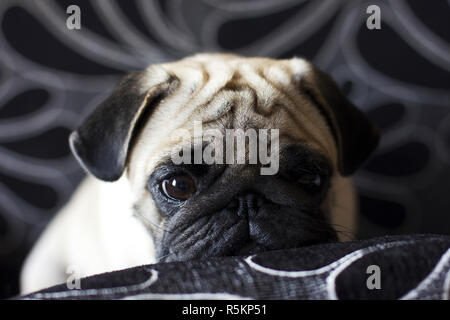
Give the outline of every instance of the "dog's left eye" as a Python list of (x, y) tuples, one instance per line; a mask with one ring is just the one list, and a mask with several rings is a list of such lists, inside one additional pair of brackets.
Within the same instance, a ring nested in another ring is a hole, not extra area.
[(184, 201), (191, 197), (195, 193), (196, 189), (194, 180), (190, 177), (186, 175), (181, 175), (179, 176), (174, 176), (169, 179), (163, 180), (161, 184), (161, 188), (163, 192), (167, 197), (175, 200), (179, 200)]
[(322, 185), (322, 177), (318, 174), (304, 174), (306, 175), (302, 175), (298, 180), (298, 182), (302, 185), (307, 186), (305, 187), (320, 188)]

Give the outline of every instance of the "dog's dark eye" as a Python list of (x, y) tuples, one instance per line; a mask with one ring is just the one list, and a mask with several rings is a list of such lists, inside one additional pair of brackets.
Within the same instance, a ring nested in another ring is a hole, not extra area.
[(318, 174), (304, 174), (306, 175), (302, 175), (298, 180), (298, 181), (300, 184), (310, 188), (319, 189), (322, 185), (322, 177)]
[(161, 186), (162, 190), (166, 196), (172, 199), (185, 201), (189, 198), (194, 194), (196, 190), (195, 183), (192, 178), (186, 175), (181, 175), (179, 176), (175, 176), (168, 179), (162, 181)]

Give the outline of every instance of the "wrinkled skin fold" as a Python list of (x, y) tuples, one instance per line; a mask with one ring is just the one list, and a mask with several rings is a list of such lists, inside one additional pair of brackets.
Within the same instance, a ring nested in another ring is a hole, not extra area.
[[(273, 176), (260, 176), (258, 165), (192, 165), (171, 167), (170, 160), (154, 172), (150, 179), (149, 189), (165, 219), (164, 233), (156, 243), (158, 261), (177, 261), (222, 256), (249, 254), (269, 250), (298, 247), (305, 245), (337, 240), (337, 235), (328, 220), (328, 214), (322, 211), (321, 206), (328, 190), (331, 171), (328, 163), (324, 158), (305, 147), (300, 145), (286, 148), (280, 159), (280, 172)], [(162, 193), (159, 186), (160, 180), (174, 171), (190, 174), (200, 188), (193, 197), (185, 202), (169, 201)], [(304, 170), (313, 170), (322, 177), (324, 182), (320, 188), (313, 190), (296, 182), (296, 180)], [(302, 165), (298, 165), (299, 156), (303, 158)]]

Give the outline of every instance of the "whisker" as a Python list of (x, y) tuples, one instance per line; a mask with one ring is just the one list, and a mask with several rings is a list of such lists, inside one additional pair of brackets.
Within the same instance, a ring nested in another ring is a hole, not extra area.
[(149, 219), (149, 218), (138, 212), (134, 211), (133, 213), (133, 217), (138, 219), (142, 221), (145, 224), (150, 225), (159, 230), (163, 232), (167, 232), (170, 233), (172, 232), (162, 227)]
[(161, 262), (161, 260), (176, 254), (175, 252), (172, 252), (163, 256), (157, 257), (158, 262)]

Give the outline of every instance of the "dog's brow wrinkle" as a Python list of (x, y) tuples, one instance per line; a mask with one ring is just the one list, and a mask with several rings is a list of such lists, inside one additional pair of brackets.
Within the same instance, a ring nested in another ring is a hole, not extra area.
[(193, 92), (194, 93), (198, 93), (204, 89), (207, 84), (208, 84), (211, 77), (210, 76), (210, 75), (205, 68), (205, 67), (203, 63), (199, 63), (199, 65), (202, 77), (201, 82), (201, 84), (198, 88), (197, 86)]

